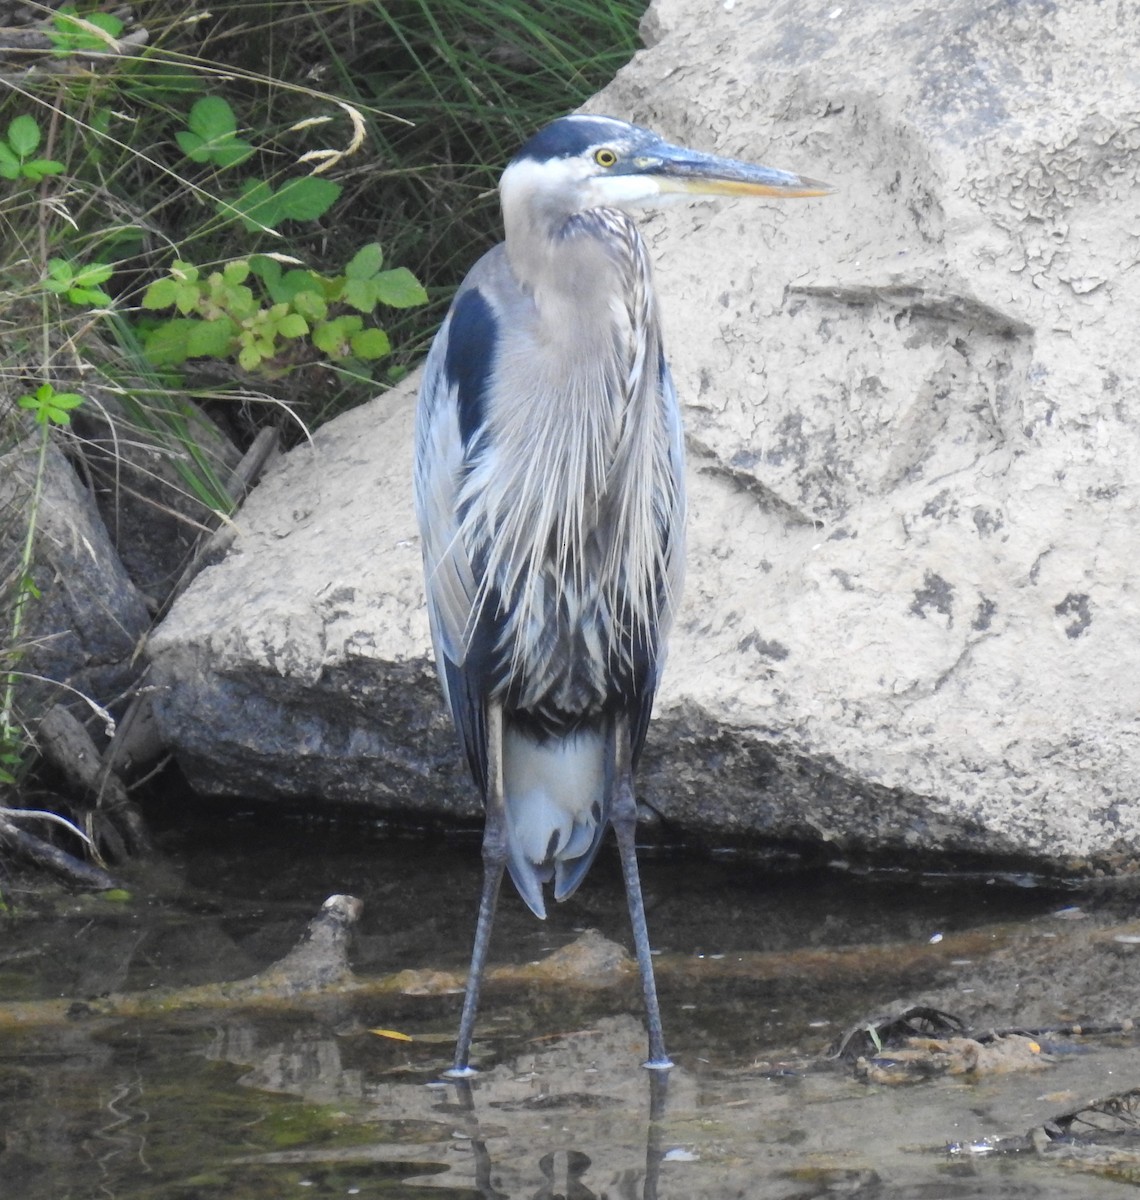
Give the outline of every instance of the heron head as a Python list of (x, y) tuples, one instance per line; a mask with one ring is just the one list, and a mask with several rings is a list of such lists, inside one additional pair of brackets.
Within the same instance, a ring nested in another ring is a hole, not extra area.
[(569, 213), (599, 207), (627, 208), (656, 201), (663, 196), (744, 195), (788, 198), (822, 196), (834, 190), (828, 184), (805, 176), (704, 153), (671, 144), (649, 130), (613, 118), (580, 114), (559, 118), (531, 136), (505, 170), (500, 187), (505, 209), (519, 202)]

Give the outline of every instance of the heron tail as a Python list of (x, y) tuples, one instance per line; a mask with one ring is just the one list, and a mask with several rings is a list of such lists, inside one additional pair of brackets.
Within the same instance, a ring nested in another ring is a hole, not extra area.
[(538, 917), (546, 918), (543, 885), (553, 880), (555, 900), (563, 901), (575, 892), (593, 861), (607, 825), (605, 733), (591, 730), (539, 742), (528, 734), (508, 725), (503, 736), (503, 763), (509, 847), (508, 868), (521, 897)]

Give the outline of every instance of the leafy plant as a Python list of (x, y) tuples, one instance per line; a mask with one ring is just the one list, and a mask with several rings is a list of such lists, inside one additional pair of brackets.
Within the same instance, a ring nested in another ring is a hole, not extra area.
[(220, 215), (227, 216), (236, 214), (246, 231), (254, 232), (264, 229), (275, 230), (285, 220), (315, 220), (325, 215), (340, 196), (342, 190), (340, 185), (330, 180), (314, 176), (303, 176), (289, 180), (276, 189), (268, 182), (260, 179), (248, 179), (237, 197), (231, 200), (218, 200), (216, 207)]
[(120, 18), (109, 13), (93, 11), (80, 18), (74, 5), (69, 4), (60, 7), (55, 13), (48, 36), (52, 43), (54, 54), (61, 56), (78, 53), (106, 51), (114, 40), (123, 32), (124, 24)]
[(48, 276), (44, 281), (44, 286), (47, 291), (64, 296), (71, 303), (78, 306), (109, 306), (113, 301), (98, 285), (106, 282), (112, 276), (114, 268), (108, 264), (96, 262), (84, 265), (77, 265), (68, 260), (60, 258), (51, 258), (48, 262)]
[(33, 157), (43, 138), (38, 123), (30, 115), (22, 114), (9, 121), (6, 139), (0, 139), (0, 178), (11, 180), (23, 178), (33, 182), (38, 182), (47, 176), (58, 174), (64, 170), (64, 164), (56, 160)]
[(53, 425), (64, 426), (70, 424), (70, 412), (83, 404), (83, 397), (76, 393), (57, 393), (52, 384), (46, 382), (38, 386), (33, 394), (26, 393), (18, 397), (17, 402), (18, 406), (31, 411), (37, 423), (43, 426)]
[(187, 129), (178, 131), (175, 136), (177, 143), (187, 157), (198, 163), (209, 163), (222, 170), (239, 164), (254, 154), (254, 147), (237, 136), (237, 120), (229, 103), (220, 96), (206, 96), (197, 101), (190, 110)]
[[(286, 271), (279, 258), (263, 254), (232, 261), (203, 278), (197, 266), (177, 260), (167, 277), (152, 283), (143, 297), (142, 308), (154, 311), (174, 309), (179, 315), (157, 323), (145, 336), (144, 348), (152, 363), (161, 366), (176, 365), (194, 357), (234, 358), (244, 370), (275, 374), (299, 362), (323, 355), (339, 364), (349, 360), (375, 361), (390, 354), (389, 336), (379, 327), (364, 328), (364, 318), (382, 305), (399, 309), (423, 304), (428, 296), (407, 268), (383, 269), (383, 249), (373, 242), (356, 253), (339, 276), (328, 277), (298, 266)], [(298, 348), (285, 344), (308, 340)]]

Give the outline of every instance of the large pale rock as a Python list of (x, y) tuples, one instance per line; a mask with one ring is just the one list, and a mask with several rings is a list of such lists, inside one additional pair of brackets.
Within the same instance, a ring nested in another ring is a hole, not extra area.
[[(641, 779), (644, 797), (688, 831), (830, 840), (841, 846), (1019, 855), (1066, 867), (1128, 865), (1140, 851), (1140, 435), (1135, 317), (1140, 308), (1140, 10), (1094, 3), (797, 4), (659, 0), (645, 23), (652, 43), (591, 106), (656, 127), (680, 141), (832, 179), (837, 196), (778, 207), (741, 202), (671, 210), (647, 220), (678, 388), (687, 403), (692, 513), (688, 589)], [(198, 786), (217, 792), (329, 797), (475, 811), (433, 689), (410, 499), (411, 396), (400, 392), (335, 422), (263, 484), (242, 515), (236, 551), (185, 596), (152, 643), (166, 726)]]

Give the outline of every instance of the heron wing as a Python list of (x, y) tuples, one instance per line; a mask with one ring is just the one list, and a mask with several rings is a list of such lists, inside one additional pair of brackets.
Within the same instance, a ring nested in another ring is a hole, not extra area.
[(425, 366), (417, 413), (415, 475), (416, 512), (421, 534), (429, 619), (441, 684), (477, 785), (485, 791), (487, 754), (484, 709), (486, 681), (478, 650), (488, 639), (478, 636), (484, 610), (492, 610), (480, 588), (481, 571), (462, 535), (460, 491), (483, 424), (486, 392), (493, 366), (497, 337), (497, 317), (479, 282), (488, 278), (501, 248), (494, 249), (475, 265), (457, 294), (450, 310), (434, 341)]
[(647, 631), (646, 652), (651, 660), (643, 676), (644, 684), (633, 698), (629, 711), (632, 766), (636, 768), (645, 740), (657, 689), (665, 667), (668, 637), (680, 599), (684, 580), (686, 515), (684, 433), (674, 382), (663, 352), (658, 352), (657, 383), (662, 400), (660, 411), (666, 424), (669, 449), (669, 470), (673, 487), (657, 493), (655, 517), (662, 549), (660, 574), (655, 581), (657, 592), (657, 620), (655, 629)]

